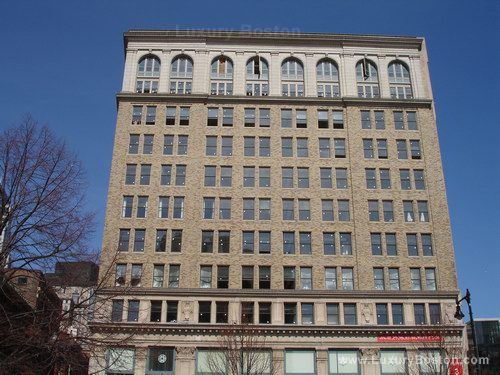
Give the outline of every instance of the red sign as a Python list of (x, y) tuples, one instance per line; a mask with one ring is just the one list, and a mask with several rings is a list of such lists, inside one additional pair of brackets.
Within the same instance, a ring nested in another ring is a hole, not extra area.
[(440, 342), (443, 340), (441, 336), (429, 335), (406, 335), (408, 336), (402, 335), (381, 335), (377, 337), (377, 342), (388, 343), (429, 343)]
[(463, 375), (463, 367), (461, 359), (460, 359), (455, 358), (450, 361), (449, 371), (449, 375)]

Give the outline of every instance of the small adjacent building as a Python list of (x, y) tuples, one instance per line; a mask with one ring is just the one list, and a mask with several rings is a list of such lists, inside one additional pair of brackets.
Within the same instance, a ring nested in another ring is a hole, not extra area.
[[(482, 375), (496, 375), (500, 374), (500, 318), (495, 318), (493, 319), (475, 319), (474, 322), (476, 334), (476, 338), (478, 347), (479, 357), (487, 358), (488, 364), (481, 364)], [(473, 349), (473, 344), (471, 327), (469, 322), (467, 331), (469, 340), (469, 348)], [(473, 373), (470, 367), (470, 373)]]

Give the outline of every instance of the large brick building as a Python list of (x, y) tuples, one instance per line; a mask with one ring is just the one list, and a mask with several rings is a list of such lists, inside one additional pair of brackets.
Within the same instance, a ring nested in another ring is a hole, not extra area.
[[(230, 324), (253, 323), (266, 338), (266, 347), (279, 374), (390, 374), (402, 372), (387, 359), (415, 358), (436, 336), (436, 327), (448, 339), (462, 343), (463, 325), (453, 317), (458, 292), (450, 225), (424, 38), (353, 35), (195, 31), (134, 31), (125, 32), (125, 66), (122, 90), (117, 94), (117, 121), (105, 226), (101, 270), (111, 267), (117, 272), (104, 296), (113, 296), (101, 322), (94, 323), (95, 336), (111, 334), (117, 341), (93, 360), (93, 368), (106, 367), (107, 373), (164, 374), (208, 374), (206, 359), (218, 345), (219, 331)], [(363, 360), (350, 365), (344, 363), (351, 358)]]

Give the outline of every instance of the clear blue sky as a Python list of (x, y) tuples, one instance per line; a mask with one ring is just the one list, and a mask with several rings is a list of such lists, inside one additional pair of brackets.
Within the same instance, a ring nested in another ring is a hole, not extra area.
[(231, 2), (197, 1), (60, 0), (2, 1), (0, 8), (0, 110), (1, 116), (0, 129), (16, 123), (28, 112), (43, 123), (47, 123), (77, 151), (86, 166), (91, 183), (88, 196), (90, 208), (98, 213), (98, 228), (92, 248), (100, 247), (115, 122), (115, 93), (120, 89), (124, 55), (122, 33), (131, 28), (173, 29), (178, 28), (272, 29), (281, 30), (297, 29), (304, 32), (357, 33), (425, 36), (427, 41), (450, 210), (460, 285), (471, 289), (476, 317), (500, 317), (500, 170), (498, 154), (500, 150), (500, 55), (499, 1), (424, 0), (414, 1), (397, 0), (385, 1), (366, 0), (282, 1), (235, 1)]

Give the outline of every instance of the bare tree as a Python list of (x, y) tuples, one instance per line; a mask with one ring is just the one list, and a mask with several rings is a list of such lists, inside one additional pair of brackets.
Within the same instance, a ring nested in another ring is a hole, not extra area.
[(266, 347), (266, 341), (265, 334), (257, 331), (256, 327), (248, 324), (242, 324), (240, 325), (231, 325), (222, 329), (216, 344), (217, 348), (209, 353), (207, 357), (207, 367), (213, 374), (224, 375), (274, 375), (278, 373), (277, 368), (272, 359), (272, 350)]
[(9, 263), (21, 268), (51, 269), (57, 260), (80, 260), (85, 257), (89, 237), (94, 227), (93, 215), (84, 208), (84, 197), (85, 179), (82, 165), (74, 153), (68, 151), (66, 145), (53, 134), (47, 126), (41, 126), (29, 115), (18, 126), (8, 129), (0, 133), (0, 233), (6, 233), (0, 253), (0, 266)]

